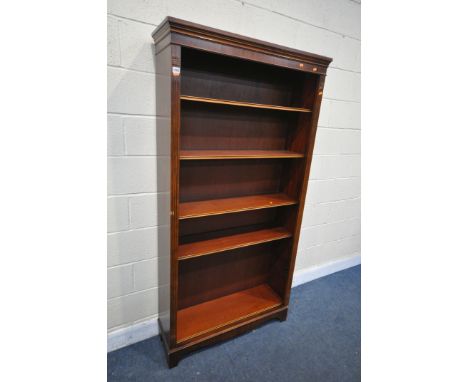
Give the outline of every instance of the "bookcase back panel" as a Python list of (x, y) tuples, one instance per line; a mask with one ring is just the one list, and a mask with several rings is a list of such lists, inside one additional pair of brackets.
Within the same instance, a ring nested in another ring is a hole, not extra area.
[(296, 128), (298, 116), (294, 113), (262, 109), (240, 108), (225, 105), (207, 104), (200, 104), (189, 102), (182, 102), (181, 113), (181, 131), (180, 142), (182, 150), (201, 150), (206, 149), (229, 150), (282, 150), (286, 149), (288, 135)]
[(195, 161), (182, 161), (180, 168), (180, 202), (184, 202), (200, 200), (226, 198), (231, 197), (262, 194), (275, 193), (280, 190), (281, 178), (283, 172), (288, 165), (285, 160), (277, 159), (272, 159), (260, 160), (257, 159), (253, 160), (227, 160), (219, 161), (215, 160)]
[(253, 287), (262, 284), (267, 283), (270, 276), (270, 270), (275, 261), (277, 248), (270, 243), (233, 250), (180, 262), (179, 269), (178, 310), (216, 298)]
[(181, 94), (201, 97), (222, 99), (285, 106), (302, 106), (302, 94), (303, 84), (307, 74), (299, 71), (288, 70), (283, 68), (211, 53), (204, 52), (193, 49), (182, 48)]
[(276, 293), (280, 296), (284, 296), (286, 292), (288, 278), (291, 259), (292, 253), (291, 255), (292, 239), (284, 239), (286, 240), (276, 241), (276, 248), (275, 256), (272, 260), (269, 273), (268, 279), (268, 283)]
[(226, 236), (268, 228), (280, 225), (277, 218), (278, 212), (278, 208), (272, 208), (270, 209), (263, 209), (245, 212), (219, 215), (210, 216), (192, 219), (188, 219), (180, 221), (179, 226), (179, 242), (182, 244), (211, 239), (219, 237)]

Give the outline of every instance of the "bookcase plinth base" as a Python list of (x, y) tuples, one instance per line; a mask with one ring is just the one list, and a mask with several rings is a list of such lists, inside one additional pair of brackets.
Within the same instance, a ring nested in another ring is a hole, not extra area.
[(164, 348), (169, 369), (175, 367), (184, 356), (198, 349), (220, 342), (250, 331), (270, 320), (276, 319), (283, 322), (287, 319), (288, 307), (281, 307), (272, 311), (230, 327), (202, 338), (198, 338), (171, 349), (168, 344), (164, 335), (160, 334), (160, 338), (164, 347)]

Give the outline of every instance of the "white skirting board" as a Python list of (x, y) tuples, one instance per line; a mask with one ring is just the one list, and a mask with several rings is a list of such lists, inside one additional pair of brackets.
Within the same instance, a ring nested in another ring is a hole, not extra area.
[(294, 272), (292, 286), (293, 287), (297, 286), (330, 274), (355, 266), (361, 264), (361, 257), (360, 253), (357, 253), (345, 258), (311, 267)]
[(141, 341), (159, 334), (159, 326), (157, 322), (157, 318), (154, 317), (147, 320), (137, 323), (130, 325), (126, 327), (109, 332), (107, 338), (107, 353)]
[[(110, 352), (132, 344), (141, 341), (159, 334), (159, 326), (155, 317), (149, 319), (108, 333), (107, 342), (107, 351)], [(297, 271), (294, 273), (292, 286), (294, 287), (333, 273), (355, 266), (361, 263), (361, 257), (359, 252), (351, 256), (346, 258)]]

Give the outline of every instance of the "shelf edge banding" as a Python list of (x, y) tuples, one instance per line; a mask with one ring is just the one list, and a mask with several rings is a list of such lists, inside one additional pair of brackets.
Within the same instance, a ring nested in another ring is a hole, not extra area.
[(186, 95), (181, 95), (180, 98), (181, 101), (188, 101), (197, 102), (226, 105), (243, 107), (247, 107), (265, 109), (295, 112), (310, 113), (313, 111), (310, 109), (295, 107), (285, 106), (264, 104), (260, 104), (256, 103), (239, 101), (219, 99), (202, 97)]

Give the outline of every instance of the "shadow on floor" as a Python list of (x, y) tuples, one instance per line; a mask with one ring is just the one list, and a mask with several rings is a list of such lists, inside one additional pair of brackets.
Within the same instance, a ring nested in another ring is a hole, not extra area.
[(181, 360), (178, 366), (169, 370), (167, 367), (162, 345), (157, 336), (107, 354), (108, 381), (162, 381), (239, 382), (243, 381), (254, 382), (272, 381), (284, 382), (317, 381), (322, 382), (335, 381), (343, 382), (360, 380), (360, 265), (296, 287), (292, 291), (288, 318), (286, 322), (272, 321), (251, 332), (231, 340), (191, 353)]

